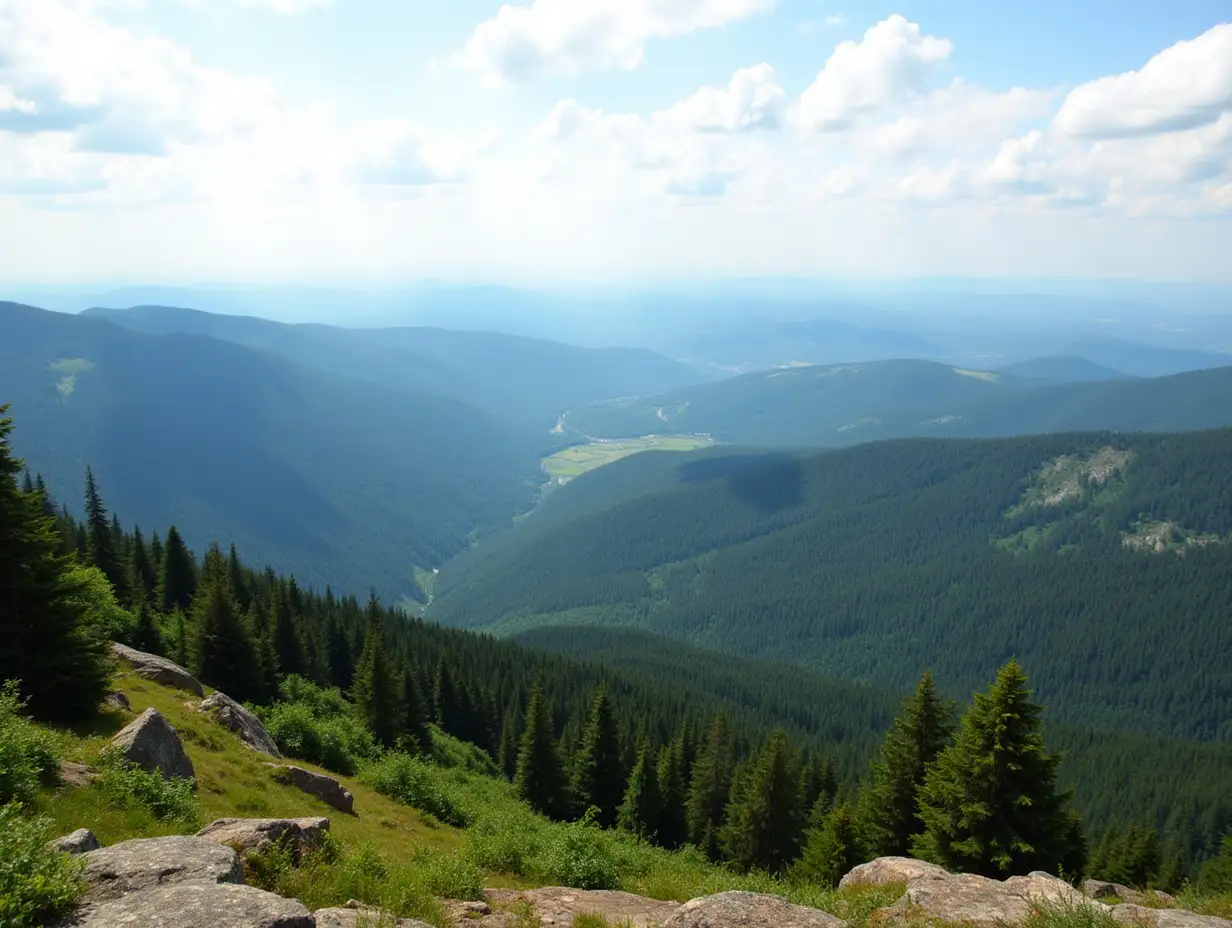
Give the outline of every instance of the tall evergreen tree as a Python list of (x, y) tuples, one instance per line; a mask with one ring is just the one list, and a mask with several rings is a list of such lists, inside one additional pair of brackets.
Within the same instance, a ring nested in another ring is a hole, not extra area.
[(716, 861), (720, 857), (719, 836), (731, 791), (733, 760), (732, 748), (726, 720), (722, 715), (717, 715), (713, 720), (693, 765), (686, 810), (686, 823), (688, 840)]
[(332, 608), (327, 606), (326, 649), (329, 666), (330, 684), (345, 692), (351, 686), (354, 663), (349, 641), (345, 632), (337, 620)]
[(999, 670), (996, 681), (986, 694), (978, 694), (961, 720), (954, 742), (944, 749), (929, 769), (920, 796), (920, 814), (926, 830), (912, 842), (916, 853), (951, 869), (999, 878), (1036, 870), (1058, 871), (1073, 856), (1074, 822), (1067, 812), (1068, 795), (1057, 786), (1056, 773), (1061, 757), (1046, 751), (1041, 728), (1042, 707), (1031, 700), (1026, 677), (1017, 661), (1012, 660)]
[(537, 680), (532, 688), (526, 715), (526, 722), (520, 745), (514, 783), (518, 795), (536, 811), (555, 819), (564, 819), (568, 814), (570, 806), (565, 775), (555, 736), (550, 707), (542, 680)]
[(864, 793), (860, 818), (865, 841), (874, 856), (906, 856), (911, 849), (913, 837), (921, 833), (923, 828), (917, 813), (920, 792), (928, 767), (935, 761), (951, 738), (953, 708), (938, 696), (931, 673), (926, 672), (919, 682), (913, 696), (905, 701), (883, 745), (873, 768), (872, 783)]
[(10, 446), (12, 420), (6, 416), (8, 405), (0, 405), (0, 680), (20, 679), (20, 691), (33, 714), (48, 719), (78, 719), (95, 710), (107, 685), (106, 644), (94, 632), (87, 619), (82, 587), (67, 576), (69, 563), (61, 552), (61, 541), (53, 520), (46, 513), (41, 495), (21, 492), (15, 479), (23, 463), (12, 456)]
[(571, 790), (576, 812), (580, 817), (591, 806), (598, 808), (597, 821), (602, 827), (612, 827), (616, 824), (617, 814), (625, 794), (626, 776), (619, 737), (610, 700), (605, 687), (600, 687), (594, 699), (580, 748), (574, 762)]
[(639, 743), (637, 754), (618, 813), (618, 823), (620, 827), (646, 840), (654, 840), (662, 817), (662, 803), (659, 791), (659, 778), (655, 763), (655, 752), (642, 737)]
[[(854, 867), (865, 859), (861, 851), (854, 815), (848, 803), (840, 803), (827, 814), (820, 825), (809, 830), (801, 858), (791, 867), (791, 876), (797, 880), (820, 883), (825, 886), (836, 886), (841, 878)], [(818, 806), (824, 801), (824, 797), (819, 797)]]
[(138, 600), (134, 612), (135, 622), (132, 638), (132, 646), (141, 651), (158, 655), (162, 655), (165, 651), (165, 644), (153, 610), (144, 598)]
[(85, 496), (87, 542), (86, 551), (88, 563), (100, 569), (111, 583), (120, 602), (127, 601), (124, 567), (117, 548), (112, 523), (104, 505), (91, 469), (87, 467), (86, 475)]
[(128, 553), (128, 588), (134, 608), (143, 603), (152, 607), (155, 603), (155, 595), (157, 584), (157, 576), (154, 564), (139, 527), (135, 527)]
[(274, 592), (272, 599), (272, 639), (280, 670), (283, 675), (293, 675), (307, 676), (307, 662), (293, 610), (292, 598), (285, 583), (280, 583)]
[(657, 832), (659, 844), (670, 849), (679, 848), (687, 839), (686, 805), (687, 799), (682, 767), (682, 746), (680, 738), (675, 738), (670, 745), (661, 746), (657, 763), (658, 788), (661, 811)]
[(196, 564), (192, 554), (187, 547), (175, 526), (171, 526), (167, 532), (159, 575), (158, 598), (162, 605), (162, 611), (169, 613), (175, 609), (187, 612), (197, 589)]
[(217, 546), (213, 546), (207, 556), (203, 577), (204, 585), (194, 600), (191, 611), (193, 635), (192, 668), (200, 678), (238, 701), (260, 700), (265, 694), (256, 648), (240, 615), (228, 585), (223, 558)]
[(437, 664), (433, 684), (432, 696), (434, 720), (443, 731), (457, 735), (463, 726), (460, 698), (455, 685), (453, 676), (446, 661), (443, 657)]
[(423, 756), (430, 756), (432, 751), (432, 740), (427, 718), (426, 706), (414, 671), (409, 664), (403, 668), (400, 695), (404, 729), (407, 741), (414, 752)]
[(500, 739), (497, 754), (497, 764), (506, 779), (512, 781), (516, 775), (519, 738), (516, 711), (511, 707), (505, 714), (502, 724)]
[(399, 681), (395, 680), (385, 656), (382, 614), (374, 593), (371, 593), (367, 610), (367, 631), (363, 650), (356, 668), (351, 694), (360, 715), (379, 743), (388, 747), (395, 746), (403, 722), (399, 717)]
[(738, 790), (734, 790), (733, 801), (724, 830), (725, 846), (729, 859), (744, 870), (758, 868), (779, 874), (796, 858), (800, 845), (801, 831), (798, 786), (798, 778), (792, 769), (790, 753), (783, 730), (778, 729), (768, 739), (755, 763), (741, 779)]

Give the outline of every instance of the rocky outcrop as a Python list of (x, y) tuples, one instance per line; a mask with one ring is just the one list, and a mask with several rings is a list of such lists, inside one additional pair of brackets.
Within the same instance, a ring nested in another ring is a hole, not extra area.
[(962, 922), (970, 928), (997, 928), (1008, 923), (1022, 921), (1030, 915), (1032, 906), (1028, 899), (1011, 891), (1001, 882), (971, 874), (959, 874), (942, 877), (928, 876), (909, 881), (905, 895), (894, 906), (880, 910), (886, 922), (901, 925), (912, 922), (920, 916), (947, 922)]
[(117, 691), (113, 691), (106, 694), (103, 699), (102, 704), (104, 708), (130, 713), (133, 711), (129, 699), (123, 692)]
[(1089, 879), (1082, 884), (1083, 893), (1093, 899), (1136, 904), (1142, 904), (1148, 901), (1158, 904), (1171, 905), (1176, 902), (1175, 896), (1156, 890), (1141, 892), (1119, 883)]
[(314, 914), (316, 928), (366, 928), (370, 926), (382, 928), (431, 928), (423, 922), (407, 918), (396, 918), (380, 910), (366, 906), (351, 899), (343, 906), (317, 910)]
[(288, 765), (266, 764), (272, 769), (274, 778), (281, 782), (291, 785), (321, 800), (335, 809), (349, 814), (353, 812), (354, 796), (334, 778), (296, 766)]
[(101, 845), (96, 836), (88, 828), (80, 828), (69, 834), (51, 841), (48, 846), (56, 850), (73, 855), (84, 854), (99, 849)]
[(263, 852), (278, 844), (282, 844), (290, 848), (294, 859), (298, 862), (304, 854), (320, 847), (330, 826), (329, 819), (321, 817), (294, 819), (250, 819), (226, 818), (217, 820), (198, 831), (197, 836), (232, 848), (242, 855)]
[(147, 889), (181, 883), (243, 883), (243, 876), (239, 858), (234, 850), (209, 840), (196, 837), (173, 836), (161, 838), (135, 839), (92, 851), (83, 856), (86, 863), (84, 878), (87, 885), (86, 902), (95, 904)]
[(65, 785), (75, 788), (86, 788), (99, 777), (99, 773), (95, 769), (83, 764), (66, 761), (61, 761), (59, 765), (59, 780)]
[(123, 663), (128, 665), (142, 678), (164, 685), (188, 691), (199, 697), (204, 696), (204, 690), (200, 682), (184, 668), (165, 658), (137, 650), (113, 641), (112, 649), (115, 656)]
[(1065, 881), (1042, 871), (1034, 871), (1025, 876), (1013, 876), (1006, 879), (1004, 885), (1006, 889), (1030, 901), (1041, 900), (1050, 904), (1070, 907), (1081, 905), (1093, 906), (1101, 910), (1106, 909), (1101, 903), (1093, 902), (1080, 891)]
[(1125, 904), (1112, 907), (1112, 916), (1119, 922), (1133, 928), (1232, 928), (1232, 921), (1212, 916), (1206, 916), (1179, 909), (1160, 909), (1145, 907), (1134, 904)]
[(601, 915), (614, 925), (625, 924), (638, 928), (661, 925), (680, 908), (676, 903), (658, 901), (624, 892), (596, 890), (589, 891), (562, 887), (546, 887), (527, 891), (491, 890), (485, 894), (490, 902), (497, 905), (516, 903), (528, 904), (543, 926), (572, 926), (577, 915), (594, 914)]
[(130, 893), (104, 903), (86, 907), (61, 925), (67, 928), (187, 928), (315, 928), (315, 919), (300, 902), (249, 886), (200, 882), (185, 882)]
[(167, 778), (194, 778), (195, 771), (175, 729), (155, 708), (149, 708), (123, 729), (111, 741), (125, 759), (151, 772), (157, 771)]
[(880, 885), (906, 883), (914, 879), (946, 877), (950, 874), (940, 866), (911, 858), (890, 856), (875, 859), (855, 867), (840, 880), (839, 889), (860, 885)]
[(198, 708), (208, 714), (224, 727), (238, 735), (241, 740), (252, 749), (279, 760), (282, 756), (274, 740), (260, 719), (253, 713), (221, 692), (217, 692), (204, 699)]
[(698, 898), (684, 904), (664, 923), (664, 928), (740, 928), (758, 926), (773, 926), (777, 928), (846, 928), (847, 923), (822, 911), (792, 904), (777, 896), (736, 891)]

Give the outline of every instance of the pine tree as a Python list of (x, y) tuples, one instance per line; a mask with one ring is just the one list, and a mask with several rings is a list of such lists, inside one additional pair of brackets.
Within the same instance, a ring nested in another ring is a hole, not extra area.
[(953, 735), (952, 716), (954, 710), (937, 695), (931, 673), (926, 672), (919, 682), (914, 695), (903, 703), (902, 709), (884, 743), (873, 769), (871, 785), (864, 794), (860, 818), (865, 840), (873, 856), (906, 856), (911, 849), (913, 837), (922, 832), (922, 824), (917, 816), (918, 798), (928, 768), (940, 754)]
[(374, 593), (371, 592), (367, 609), (367, 629), (363, 651), (357, 665), (351, 696), (361, 717), (379, 743), (388, 747), (395, 746), (401, 727), (398, 686), (385, 657), (383, 625), (380, 608)]
[(434, 721), (442, 730), (456, 736), (462, 728), (459, 694), (456, 689), (453, 676), (446, 661), (442, 658), (437, 665), (433, 683), (433, 703)]
[(163, 557), (160, 568), (157, 598), (162, 605), (162, 611), (169, 613), (175, 609), (187, 612), (197, 589), (197, 582), (195, 561), (175, 526), (171, 526), (168, 530), (163, 550)]
[(412, 668), (408, 665), (403, 670), (400, 697), (406, 741), (413, 752), (426, 757), (432, 754), (432, 743), (423, 696)]
[(240, 611), (247, 614), (252, 604), (252, 599), (235, 544), (231, 543), (229, 550), (227, 568), (229, 583)]
[(713, 860), (718, 860), (721, 855), (719, 836), (731, 791), (733, 762), (732, 749), (726, 721), (722, 715), (718, 715), (712, 721), (703, 744), (694, 762), (686, 808), (686, 827), (689, 842), (700, 848)]
[(256, 648), (240, 615), (228, 585), (222, 555), (215, 544), (207, 555), (203, 578), (204, 583), (193, 603), (191, 612), (193, 633), (192, 668), (200, 678), (238, 701), (260, 700), (265, 694)]
[(113, 587), (119, 600), (123, 602), (127, 600), (124, 570), (116, 545), (112, 523), (104, 505), (91, 469), (87, 467), (86, 475), (85, 494), (87, 541), (86, 549), (87, 562), (101, 570)]
[(45, 511), (43, 497), (36, 491), (32, 496), (19, 491), (16, 477), (23, 463), (11, 456), (10, 439), (13, 421), (5, 415), (9, 407), (0, 404), (0, 680), (20, 680), (20, 695), (29, 700), (29, 711), (42, 718), (64, 720), (83, 718), (96, 709), (107, 685), (106, 644), (94, 632), (86, 618), (81, 586), (70, 579), (67, 572), (70, 563), (61, 552), (61, 540), (53, 519)]
[(500, 740), (497, 755), (497, 764), (506, 779), (512, 781), (516, 775), (519, 738), (516, 712), (511, 707), (506, 713), (502, 724)]
[(273, 593), (272, 602), (272, 639), (281, 674), (306, 676), (307, 669), (305, 655), (293, 611), (292, 599), (286, 584), (280, 584)]
[(132, 636), (132, 646), (138, 650), (153, 654), (160, 655), (165, 653), (165, 643), (152, 609), (144, 599), (139, 599), (135, 609), (135, 624)]
[(659, 791), (659, 778), (655, 763), (655, 752), (643, 738), (640, 742), (636, 758), (618, 813), (618, 826), (646, 840), (654, 840), (662, 817), (662, 803)]
[(841, 878), (864, 859), (859, 843), (855, 820), (851, 807), (846, 803), (840, 803), (825, 816), (821, 826), (809, 829), (802, 857), (791, 867), (790, 874), (794, 880), (812, 882), (831, 887), (836, 886)]
[(768, 739), (757, 760), (733, 791), (733, 801), (724, 830), (724, 843), (729, 859), (744, 870), (757, 868), (780, 874), (797, 856), (801, 838), (798, 779), (791, 767), (790, 754), (783, 731), (779, 728)]
[(677, 738), (669, 745), (661, 747), (657, 763), (658, 788), (661, 812), (657, 830), (657, 842), (664, 847), (674, 849), (680, 847), (687, 839), (686, 804), (687, 800), (682, 768), (682, 742)]
[(603, 827), (614, 827), (625, 792), (626, 776), (618, 732), (606, 688), (601, 687), (594, 698), (579, 752), (575, 758), (571, 789), (576, 814), (580, 817), (592, 806), (598, 809), (596, 820)]
[(326, 648), (331, 684), (344, 692), (352, 685), (354, 661), (348, 638), (332, 611), (327, 606)]
[(551, 712), (542, 681), (536, 681), (532, 688), (526, 716), (526, 726), (521, 739), (514, 782), (517, 794), (537, 812), (558, 820), (566, 818), (570, 807), (564, 771), (554, 733)]
[(171, 629), (170, 654), (173, 661), (183, 667), (188, 667), (190, 663), (191, 638), (184, 613), (177, 608), (173, 612), (169, 620), (169, 625)]
[(128, 587), (134, 608), (143, 603), (149, 606), (154, 606), (157, 581), (156, 572), (140, 528), (136, 527), (133, 534), (128, 556)]
[(1042, 707), (1031, 701), (1025, 674), (1013, 659), (999, 670), (997, 680), (986, 694), (979, 694), (962, 718), (954, 742), (944, 749), (929, 769), (920, 796), (920, 815), (926, 831), (912, 842), (914, 852), (951, 869), (999, 878), (1041, 869), (1056, 873), (1073, 854), (1074, 821), (1067, 813), (1068, 794), (1058, 788), (1055, 776), (1061, 757), (1047, 752), (1041, 730)]

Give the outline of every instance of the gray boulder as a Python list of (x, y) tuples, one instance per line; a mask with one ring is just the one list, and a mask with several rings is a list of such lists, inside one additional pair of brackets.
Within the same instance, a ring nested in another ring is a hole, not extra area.
[(82, 854), (99, 849), (101, 845), (96, 836), (88, 828), (80, 828), (69, 834), (49, 842), (49, 847), (62, 852), (74, 855)]
[(253, 852), (260, 853), (277, 844), (284, 844), (290, 848), (294, 859), (298, 861), (305, 853), (320, 847), (330, 826), (329, 819), (321, 817), (296, 819), (250, 819), (228, 818), (216, 820), (198, 832), (197, 836), (232, 848), (242, 855)]
[(159, 772), (166, 778), (194, 778), (195, 771), (175, 729), (155, 708), (149, 708), (123, 729), (112, 739), (112, 743), (124, 758), (146, 770)]
[(86, 863), (84, 879), (88, 887), (86, 897), (87, 903), (98, 903), (155, 887), (188, 882), (201, 883), (243, 883), (243, 875), (239, 858), (233, 849), (199, 837), (172, 836), (160, 838), (135, 839), (91, 851), (83, 856)]
[(237, 734), (244, 743), (254, 750), (277, 759), (282, 756), (274, 740), (259, 718), (253, 713), (221, 692), (216, 692), (201, 702), (199, 709), (208, 714), (224, 727)]
[(276, 780), (293, 786), (319, 799), (334, 808), (348, 814), (352, 814), (354, 801), (353, 795), (334, 778), (293, 765), (266, 764), (273, 770), (273, 775)]
[[(579, 915), (600, 915), (612, 925), (626, 925), (635, 928), (647, 928), (664, 924), (680, 907), (674, 903), (655, 900), (625, 892), (602, 890), (585, 890), (563, 887), (543, 887), (522, 891), (493, 889), (485, 892), (487, 899), (494, 904), (527, 903), (541, 926), (571, 927)], [(465, 924), (464, 919), (475, 919), (468, 912), (484, 912), (472, 903), (452, 903), (446, 908), (452, 908), (459, 924)]]
[(123, 692), (117, 691), (113, 691), (106, 694), (103, 699), (102, 707), (125, 712), (133, 712), (129, 698)]
[(1155, 890), (1144, 893), (1119, 883), (1089, 879), (1082, 884), (1082, 890), (1084, 894), (1093, 899), (1108, 899), (1125, 903), (1141, 904), (1149, 900), (1153, 902), (1171, 905), (1176, 902), (1175, 897), (1167, 893)]
[(112, 646), (113, 653), (119, 660), (132, 668), (142, 678), (164, 685), (189, 691), (200, 697), (204, 695), (204, 689), (197, 679), (181, 666), (165, 658), (137, 650), (113, 641)]
[(187, 882), (134, 892), (101, 904), (87, 906), (63, 924), (64, 928), (175, 928), (315, 928), (316, 923), (306, 907), (299, 902), (249, 886), (200, 882)]
[(971, 874), (947, 875), (941, 878), (922, 877), (911, 881), (903, 898), (893, 906), (878, 911), (881, 917), (891, 925), (916, 924), (918, 916), (945, 922), (962, 922), (969, 928), (1002, 928), (1005, 924), (1021, 922), (1029, 916), (1032, 906), (1028, 899), (1010, 890), (1002, 882)]
[(1232, 928), (1232, 921), (1213, 916), (1206, 916), (1179, 909), (1159, 909), (1140, 906), (1132, 903), (1112, 907), (1111, 911), (1114, 919), (1132, 928)]
[(317, 910), (314, 914), (316, 928), (431, 928), (424, 923), (415, 919), (397, 918), (379, 909), (369, 907), (350, 899), (344, 906), (321, 909)]
[(99, 772), (93, 768), (83, 764), (67, 761), (61, 761), (59, 765), (59, 779), (65, 785), (75, 788), (86, 788), (98, 778)]
[(698, 898), (684, 904), (664, 924), (664, 928), (736, 928), (770, 926), (777, 928), (846, 928), (847, 923), (822, 911), (792, 904), (777, 896), (736, 891)]
[(945, 869), (937, 865), (912, 858), (890, 856), (875, 859), (859, 865), (843, 876), (839, 883), (839, 888), (861, 885), (882, 885), (898, 883), (907, 883), (912, 880), (924, 878), (943, 878), (950, 876)]
[(1013, 876), (1006, 879), (1003, 884), (1006, 889), (1030, 901), (1043, 901), (1050, 904), (1068, 907), (1085, 906), (1105, 912), (1109, 909), (1102, 903), (1092, 900), (1070, 884), (1059, 878), (1042, 871), (1035, 871), (1025, 876)]

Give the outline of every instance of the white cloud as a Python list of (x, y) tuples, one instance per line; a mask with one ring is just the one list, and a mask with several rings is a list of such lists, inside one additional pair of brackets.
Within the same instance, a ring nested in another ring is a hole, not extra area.
[(556, 75), (569, 76), (592, 70), (634, 69), (642, 63), (645, 46), (651, 40), (685, 35), (703, 29), (716, 28), (774, 7), (776, 0), (534, 0), (530, 6), (502, 5), (494, 18), (479, 23), (455, 62), (479, 75), (490, 85), (521, 83)]
[(753, 67), (737, 70), (726, 88), (703, 87), (690, 97), (660, 114), (661, 118), (698, 131), (735, 132), (756, 129), (774, 129), (780, 126), (787, 99), (787, 93), (778, 82), (771, 66), (765, 62)]
[(1180, 42), (1156, 54), (1139, 70), (1102, 78), (1077, 86), (1068, 96), (1056, 117), (1055, 124), (1058, 130), (1077, 137), (1094, 138), (1121, 138), (1196, 128), (1214, 122), (1223, 113), (1232, 111), (1232, 22), (1212, 28), (1195, 39)]
[(866, 31), (861, 41), (848, 40), (838, 45), (815, 80), (802, 94), (797, 114), (798, 121), (805, 127), (822, 131), (847, 128), (860, 118), (924, 93), (937, 65), (950, 56), (952, 44), (949, 40), (921, 34), (920, 27), (899, 15), (893, 15)]
[(244, 7), (269, 9), (275, 12), (286, 14), (293, 14), (330, 6), (334, 0), (239, 0), (240, 5)]
[(34, 101), (20, 98), (11, 87), (0, 85), (0, 112), (13, 112), (31, 116), (37, 113), (37, 105)]

